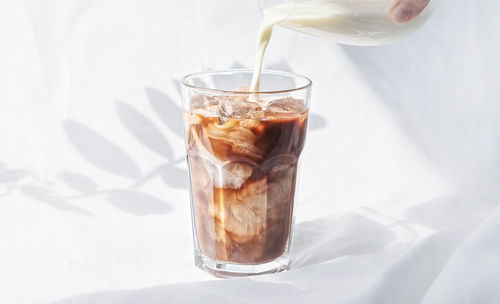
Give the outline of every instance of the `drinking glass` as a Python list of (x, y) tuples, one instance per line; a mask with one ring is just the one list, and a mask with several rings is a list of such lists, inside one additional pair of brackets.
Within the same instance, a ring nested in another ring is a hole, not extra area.
[(261, 77), (261, 87), (259, 92), (249, 92), (240, 86), (250, 84), (253, 70), (228, 70), (197, 73), (183, 77), (182, 86), (186, 149), (190, 180), (190, 193), (195, 262), (198, 267), (214, 275), (224, 277), (241, 276), (284, 271), (289, 264), (293, 225), (293, 208), (296, 190), (297, 166), (305, 140), (312, 82), (306, 77), (287, 72), (263, 71)]

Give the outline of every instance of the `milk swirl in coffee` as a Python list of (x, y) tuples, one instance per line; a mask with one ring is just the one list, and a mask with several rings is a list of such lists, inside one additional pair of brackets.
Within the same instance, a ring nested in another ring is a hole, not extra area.
[(268, 101), (251, 102), (249, 93), (240, 96), (212, 97), (198, 95), (192, 98), (190, 111), (186, 113), (187, 151), (191, 174), (193, 206), (198, 244), (203, 254), (215, 260), (236, 263), (264, 263), (280, 257), (284, 252), (288, 244), (292, 218), (298, 159), (304, 145), (308, 113), (302, 100), (289, 97)]

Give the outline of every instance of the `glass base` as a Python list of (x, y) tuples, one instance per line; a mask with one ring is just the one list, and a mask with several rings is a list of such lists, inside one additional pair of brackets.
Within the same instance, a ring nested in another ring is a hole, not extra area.
[(245, 264), (233, 263), (222, 261), (216, 261), (204, 255), (200, 252), (195, 252), (195, 265), (201, 269), (217, 277), (226, 278), (248, 276), (281, 272), (287, 270), (289, 265), (289, 256), (287, 252), (276, 259), (266, 263), (258, 264)]

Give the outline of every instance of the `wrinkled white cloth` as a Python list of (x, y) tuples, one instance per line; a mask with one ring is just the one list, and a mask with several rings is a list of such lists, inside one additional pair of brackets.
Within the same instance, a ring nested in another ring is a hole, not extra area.
[(255, 34), (262, 17), (256, 1), (213, 0), (181, 1), (6, 0), (0, 3), (0, 303), (58, 303), (62, 304), (163, 303), (500, 303), (500, 258), (500, 97), (500, 21), (497, 17), (500, 5), (497, 1), (441, 0), (430, 22), (418, 32), (394, 45), (364, 48), (344, 46), (280, 28), (275, 30), (265, 61), (265, 67), (304, 74), (313, 79), (312, 112), (306, 147), (302, 155), (291, 270), (279, 274), (224, 280), (214, 278), (194, 267), (187, 176), (182, 135), (182, 115), (178, 82), (183, 75), (199, 70), (250, 67), (253, 62)]

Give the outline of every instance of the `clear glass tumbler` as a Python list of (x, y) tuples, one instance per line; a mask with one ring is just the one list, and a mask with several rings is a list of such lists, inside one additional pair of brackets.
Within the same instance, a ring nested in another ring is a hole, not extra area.
[(197, 73), (186, 76), (182, 81), (186, 147), (190, 178), (190, 191), (195, 259), (196, 265), (214, 275), (224, 277), (250, 275), (283, 271), (288, 267), (292, 236), (293, 212), (298, 160), (305, 142), (311, 86), (312, 82), (306, 77), (287, 72), (263, 71), (261, 78), (261, 91), (250, 93), (246, 85), (250, 84), (253, 72), (249, 70), (229, 70)]

